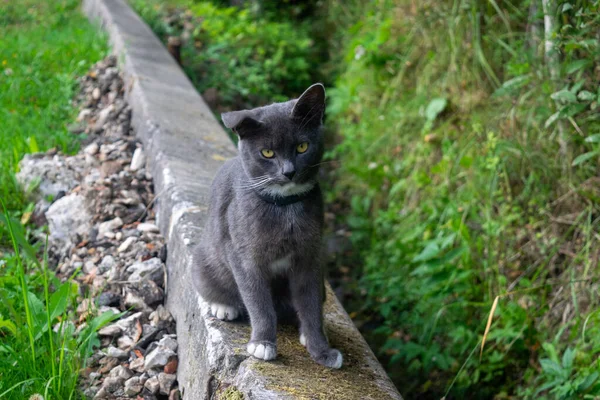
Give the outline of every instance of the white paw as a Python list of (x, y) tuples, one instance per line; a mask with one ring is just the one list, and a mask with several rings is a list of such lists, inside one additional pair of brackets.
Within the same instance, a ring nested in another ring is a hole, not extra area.
[(270, 344), (257, 342), (250, 342), (247, 347), (247, 351), (253, 356), (259, 359), (265, 360), (271, 360), (275, 359), (277, 354), (275, 346)]
[(306, 347), (306, 338), (304, 334), (300, 334), (299, 340), (301, 345)]
[(332, 364), (332, 368), (337, 369), (341, 368), (341, 367), (343, 363), (343, 357), (341, 353), (339, 352), (338, 352), (336, 360), (334, 364), (333, 366)]
[(211, 314), (215, 317), (221, 320), (230, 321), (235, 319), (239, 316), (239, 312), (237, 308), (230, 306), (218, 303), (211, 303), (210, 306)]

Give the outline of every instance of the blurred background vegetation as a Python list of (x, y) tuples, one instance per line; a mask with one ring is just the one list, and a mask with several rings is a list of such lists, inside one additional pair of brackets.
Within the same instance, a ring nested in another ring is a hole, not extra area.
[[(599, 160), (600, 1), (552, 0), (507, 1), (495, 0), (259, 1), (130, 0), (134, 6), (165, 42), (180, 41), (182, 66), (215, 111), (257, 106), (295, 96), (314, 81), (324, 81), (328, 87), (327, 123), (330, 146), (326, 196), (334, 230), (349, 235), (353, 248), (338, 256), (331, 274), (340, 277), (344, 302), (399, 389), (408, 398), (596, 398), (600, 393), (598, 285), (600, 195)], [(491, 310), (494, 317), (486, 334), (486, 324)]]

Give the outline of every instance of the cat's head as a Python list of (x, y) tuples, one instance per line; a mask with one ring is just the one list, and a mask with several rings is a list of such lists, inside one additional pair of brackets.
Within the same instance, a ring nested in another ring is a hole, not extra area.
[(325, 91), (323, 85), (315, 84), (310, 87), (297, 99), (248, 110), (235, 111), (221, 114), (225, 126), (233, 130), (239, 137), (238, 149), (245, 171), (249, 179), (248, 186), (267, 191), (274, 195), (285, 196), (299, 194), (313, 188), (315, 182), (319, 163), (323, 155), (322, 122), (325, 106)]

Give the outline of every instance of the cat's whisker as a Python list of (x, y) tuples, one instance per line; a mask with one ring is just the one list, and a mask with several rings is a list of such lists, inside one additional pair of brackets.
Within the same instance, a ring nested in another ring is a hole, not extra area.
[(251, 182), (245, 185), (241, 185), (236, 188), (240, 189), (256, 189), (261, 187), (265, 185), (271, 181), (272, 179), (267, 177), (259, 181)]

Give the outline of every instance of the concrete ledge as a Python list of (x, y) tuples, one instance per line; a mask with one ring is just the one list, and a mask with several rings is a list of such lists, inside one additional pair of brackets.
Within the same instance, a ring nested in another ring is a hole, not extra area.
[(332, 345), (343, 352), (345, 360), (342, 370), (329, 370), (314, 363), (299, 342), (297, 331), (290, 327), (280, 327), (278, 335), (279, 358), (274, 362), (260, 362), (246, 355), (245, 344), (249, 337), (249, 325), (241, 323), (224, 323), (209, 316), (207, 304), (193, 290), (190, 273), (192, 249), (196, 245), (206, 219), (210, 182), (223, 161), (236, 155), (235, 148), (201, 97), (152, 31), (123, 0), (84, 0), (84, 9), (89, 18), (100, 23), (109, 35), (113, 51), (119, 58), (124, 75), (128, 101), (133, 110), (133, 126), (144, 144), (154, 179), (160, 229), (168, 241), (168, 257), (167, 306), (176, 320), (179, 345), (178, 382), (185, 399), (336, 399), (402, 399), (329, 287), (325, 311), (326, 328)]

